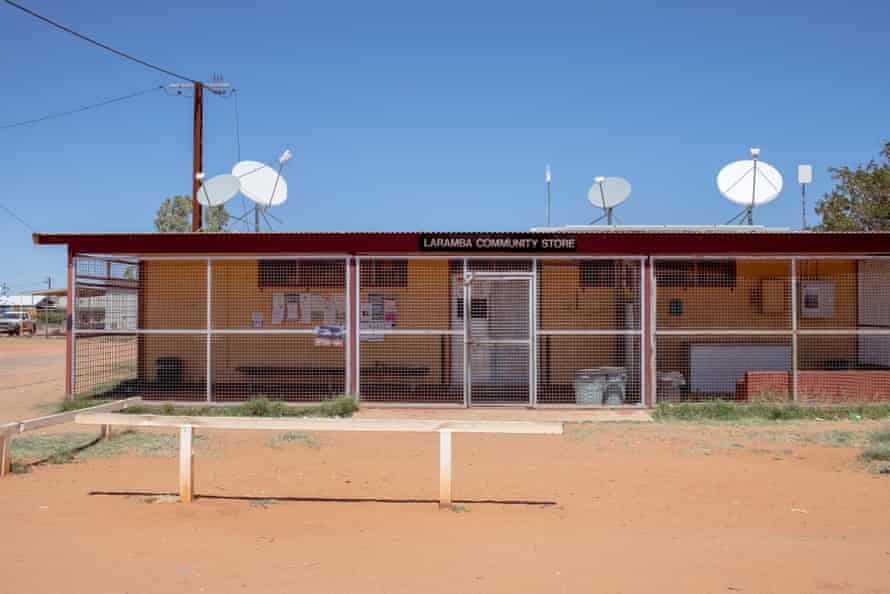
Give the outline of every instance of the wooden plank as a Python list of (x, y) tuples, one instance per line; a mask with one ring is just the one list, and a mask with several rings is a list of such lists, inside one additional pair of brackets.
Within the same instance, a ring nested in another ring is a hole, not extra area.
[(396, 419), (308, 418), (274, 417), (201, 417), (150, 415), (133, 415), (109, 413), (83, 412), (75, 416), (75, 423), (86, 424), (160, 427), (180, 427), (186, 425), (208, 429), (221, 429), (307, 431), (431, 432), (447, 430), (464, 433), (547, 434), (563, 434), (563, 424), (559, 422), (458, 420)]
[(11, 441), (11, 436), (7, 433), (3, 434), (0, 434), (0, 477), (5, 476), (9, 470), (11, 465), (10, 455)]
[(19, 433), (19, 428), (20, 424), (18, 422), (9, 423), (0, 425), (0, 436), (13, 435)]
[(451, 508), (452, 502), (452, 430), (444, 430), (439, 432), (440, 452), (439, 485), (439, 508), (444, 509)]
[(18, 423), (19, 428), (17, 432), (22, 433), (49, 426), (74, 422), (77, 415), (85, 412), (116, 411), (121, 410), (140, 403), (142, 399), (138, 397), (133, 397), (127, 399), (110, 402), (87, 408), (30, 419)]
[(186, 503), (191, 502), (193, 498), (193, 428), (188, 425), (180, 427), (179, 464), (180, 462), (180, 500)]

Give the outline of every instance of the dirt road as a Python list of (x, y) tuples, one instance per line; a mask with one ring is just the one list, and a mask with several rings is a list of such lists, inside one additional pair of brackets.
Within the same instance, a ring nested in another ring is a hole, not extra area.
[[(176, 460), (171, 456), (126, 454), (43, 467), (0, 481), (0, 518), (6, 537), (0, 541), (1, 592), (171, 593), (176, 592), (448, 593), (711, 592), (769, 593), (890, 592), (890, 477), (866, 473), (840, 435), (857, 435), (876, 426), (864, 423), (753, 426), (609, 423), (569, 426), (565, 436), (455, 436), (454, 489), (459, 505), (441, 513), (432, 501), (436, 495), (436, 435), (330, 434), (282, 437), (262, 432), (212, 433), (203, 439), (196, 458), (197, 501), (186, 506), (162, 495), (176, 490)], [(50, 363), (41, 379), (51, 381), (64, 364)], [(0, 406), (24, 406), (4, 396)], [(37, 389), (19, 398), (40, 400)], [(90, 495), (99, 491), (130, 494)]]

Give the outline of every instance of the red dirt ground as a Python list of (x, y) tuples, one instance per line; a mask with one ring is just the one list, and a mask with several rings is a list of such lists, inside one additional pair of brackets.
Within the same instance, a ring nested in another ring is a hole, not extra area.
[[(176, 458), (131, 454), (42, 467), (0, 480), (0, 519), (5, 537), (0, 544), (1, 592), (32, 593), (311, 592), (463, 593), (570, 592), (747, 593), (890, 592), (890, 477), (868, 474), (856, 460), (858, 449), (817, 444), (829, 430), (869, 431), (876, 424), (716, 425), (602, 423), (568, 426), (565, 437), (455, 435), (455, 497), (463, 501), (455, 511), (438, 511), (434, 503), (400, 501), (436, 497), (437, 445), (436, 435), (320, 434), (316, 445), (293, 440), (270, 448), (271, 432), (211, 433), (196, 455), (197, 495), (228, 497), (181, 504), (134, 493), (174, 492), (177, 482)], [(21, 386), (0, 391), (0, 420), (36, 415), (32, 404), (60, 397), (63, 368), (61, 342), (0, 342), (0, 362), (5, 384)], [(556, 502), (552, 505), (477, 502), (488, 499)], [(273, 502), (247, 502), (242, 497), (298, 499)], [(128, 492), (132, 495), (89, 495), (95, 491)], [(344, 502), (337, 499), (380, 499), (384, 502)]]

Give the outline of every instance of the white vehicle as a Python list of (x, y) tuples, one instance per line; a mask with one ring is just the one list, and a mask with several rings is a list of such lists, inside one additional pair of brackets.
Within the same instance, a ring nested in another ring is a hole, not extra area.
[(36, 333), (37, 329), (37, 322), (31, 314), (27, 312), (19, 312), (7, 311), (0, 314), (0, 333), (4, 332), (10, 335), (28, 333), (32, 335)]

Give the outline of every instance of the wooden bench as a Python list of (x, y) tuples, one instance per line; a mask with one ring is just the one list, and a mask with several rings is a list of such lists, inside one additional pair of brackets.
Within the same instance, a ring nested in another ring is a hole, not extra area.
[(557, 435), (563, 433), (563, 423), (553, 422), (457, 420), (397, 419), (365, 419), (265, 417), (256, 418), (238, 417), (197, 417), (150, 415), (134, 415), (114, 413), (82, 413), (75, 416), (75, 423), (93, 425), (179, 428), (180, 435), (179, 460), (181, 501), (188, 502), (194, 498), (193, 451), (194, 429), (228, 429), (320, 432), (331, 431), (388, 432), (437, 432), (439, 436), (440, 452), (439, 461), (439, 508), (449, 508), (452, 502), (451, 474), (452, 460), (452, 433), (544, 434)]

